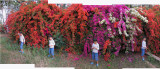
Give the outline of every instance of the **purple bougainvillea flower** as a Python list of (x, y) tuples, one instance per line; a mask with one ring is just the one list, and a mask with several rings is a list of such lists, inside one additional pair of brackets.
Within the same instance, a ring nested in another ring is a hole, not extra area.
[(107, 64), (107, 66), (110, 66), (110, 64)]
[(130, 57), (128, 57), (128, 60), (129, 62), (133, 62), (133, 59)]
[[(128, 19), (129, 20), (130, 15), (128, 13), (129, 8), (127, 6), (123, 5), (100, 5), (102, 6), (94, 5), (84, 5), (84, 10), (88, 10), (87, 11), (89, 15), (88, 19), (87, 26), (89, 26), (89, 28), (90, 32), (86, 35), (87, 37), (88, 38), (84, 39), (85, 41), (87, 39), (88, 41), (87, 40), (84, 46), (84, 53), (86, 54), (90, 53), (91, 49), (91, 46), (93, 42), (93, 39), (96, 38), (98, 43), (99, 43), (100, 47), (100, 50), (104, 48), (102, 47), (107, 39), (111, 39), (112, 40), (111, 44), (111, 48), (115, 49), (116, 47), (117, 51), (113, 53), (117, 56), (118, 56), (118, 54), (121, 48), (121, 43), (125, 44), (122, 46), (125, 48), (127, 47), (125, 46), (133, 48), (132, 49), (133, 51), (134, 47), (134, 44), (130, 44), (130, 46), (127, 41), (129, 41), (130, 39), (132, 37), (128, 37), (130, 38), (128, 39), (125, 38), (132, 35), (130, 34), (126, 34), (129, 33), (128, 29), (132, 28), (136, 28), (134, 27), (129, 27), (132, 26), (132, 23), (126, 23), (124, 22), (124, 18)], [(112, 17), (116, 17), (114, 18), (118, 20), (118, 21), (111, 23), (113, 19)], [(125, 35), (123, 38), (118, 37), (121, 36), (122, 36)], [(134, 31), (132, 32), (136, 33), (138, 32)], [(130, 41), (132, 42), (136, 40), (132, 40)], [(116, 25), (116, 27), (113, 26)], [(118, 24), (115, 24), (116, 23)]]
[(80, 59), (76, 57), (75, 59), (74, 57), (74, 60), (78, 60)]

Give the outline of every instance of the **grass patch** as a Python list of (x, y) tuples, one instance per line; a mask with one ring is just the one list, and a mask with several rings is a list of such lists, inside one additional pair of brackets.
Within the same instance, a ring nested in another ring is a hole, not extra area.
[(1, 44), (5, 47), (3, 48), (6, 48), (7, 50), (14, 51), (19, 49), (19, 45), (16, 43), (11, 43), (13, 42), (6, 37), (2, 37), (1, 39), (1, 43), (0, 44)]
[[(35, 64), (36, 67), (75, 67), (76, 69), (108, 69), (119, 69), (127, 67), (127, 68), (131, 67), (132, 68), (143, 68), (148, 67), (147, 64), (146, 64), (142, 61), (140, 57), (136, 58), (138, 57), (134, 54), (132, 54), (129, 56), (134, 58), (133, 62), (129, 62), (127, 58), (128, 58), (129, 55), (124, 55), (120, 54), (120, 56), (116, 56), (112, 54), (111, 55), (111, 60), (107, 62), (104, 60), (102, 56), (99, 56), (99, 67), (97, 68), (96, 65), (97, 64), (92, 65), (90, 64), (91, 58), (89, 57), (82, 57), (78, 60), (76, 61), (72, 60), (75, 58), (68, 58), (68, 54), (65, 51), (60, 53), (60, 52), (55, 51), (55, 57), (52, 61), (51, 57), (47, 57), (48, 53), (48, 48), (42, 49), (44, 48), (37, 49), (39, 48), (33, 48), (30, 46), (25, 46), (27, 45), (22, 46), (24, 47), (25, 54), (22, 54), (18, 52), (20, 50), (19, 45), (18, 43), (13, 43), (13, 41), (8, 39), (7, 37), (1, 37), (1, 42), (0, 42), (2, 45), (3, 46), (0, 51), (1, 51), (1, 59), (2, 59), (0, 63), (5, 64), (9, 63), (22, 64)], [(109, 64), (110, 64), (110, 66), (106, 66)], [(124, 58), (124, 60), (121, 59)], [(74, 54), (73, 56), (75, 56)]]
[[(10, 41), (7, 37), (2, 37), (1, 39), (1, 43), (4, 47), (6, 49), (10, 51), (19, 51), (20, 49), (20, 45), (17, 43), (13, 43), (11, 39)], [(24, 51), (28, 51), (32, 53), (31, 54), (34, 56), (40, 55), (41, 56), (47, 56), (48, 52), (48, 47), (47, 49), (39, 48), (41, 49), (35, 48), (30, 47), (32, 46), (26, 46), (26, 44), (23, 45)]]
[(154, 65), (159, 68), (160, 68), (160, 62), (152, 57), (151, 56), (147, 56), (147, 60)]
[(2, 53), (0, 54), (4, 56), (0, 58), (2, 59), (0, 63), (1, 64), (6, 64), (10, 62), (6, 61), (7, 60), (10, 58), (8, 53)]

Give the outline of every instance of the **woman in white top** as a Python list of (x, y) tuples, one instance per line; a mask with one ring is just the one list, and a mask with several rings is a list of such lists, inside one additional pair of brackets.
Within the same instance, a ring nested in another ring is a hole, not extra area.
[(50, 53), (52, 55), (52, 59), (54, 59), (54, 50), (55, 42), (51, 36), (49, 36), (49, 53), (48, 57), (50, 57)]

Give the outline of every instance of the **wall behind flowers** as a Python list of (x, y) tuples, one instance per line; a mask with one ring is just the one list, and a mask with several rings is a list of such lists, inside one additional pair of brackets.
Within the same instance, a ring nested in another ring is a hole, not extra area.
[[(74, 53), (75, 54), (80, 53), (85, 56), (89, 56), (87, 55), (91, 53), (91, 46), (93, 42), (93, 38), (97, 38), (99, 45), (100, 43), (100, 48), (99, 55), (104, 55), (104, 58), (107, 62), (108, 58), (109, 60), (110, 54), (115, 54), (117, 57), (121, 50), (124, 50), (126, 54), (130, 51), (139, 51), (141, 44), (142, 37), (141, 33), (147, 36), (148, 40), (147, 39), (149, 50), (155, 54), (158, 54), (160, 49), (159, 48), (160, 44), (159, 39), (153, 39), (155, 38), (159, 38), (159, 35), (160, 29), (158, 29), (160, 25), (158, 15), (159, 17), (158, 11), (153, 11), (160, 8), (160, 7), (155, 5), (153, 9), (138, 9), (128, 8), (127, 6), (123, 5), (104, 5), (100, 6), (94, 5), (89, 5), (73, 4), (69, 7), (65, 9), (60, 8), (54, 4), (47, 4), (47, 2), (43, 2), (38, 4), (34, 2), (31, 2), (27, 5), (26, 3), (22, 3), (21, 7), (20, 7), (19, 11), (13, 12), (9, 15), (6, 24), (9, 28), (9, 33), (13, 40), (18, 41), (19, 36), (16, 34), (21, 30), (24, 35), (28, 46), (30, 46), (34, 48), (38, 47), (39, 48), (48, 48), (48, 35), (53, 35), (54, 38), (56, 42), (56, 46), (60, 49), (64, 49), (66, 51), (70, 53)], [(154, 16), (149, 15), (154, 13)], [(145, 28), (142, 27), (145, 26)], [(153, 36), (148, 36), (151, 35)]]

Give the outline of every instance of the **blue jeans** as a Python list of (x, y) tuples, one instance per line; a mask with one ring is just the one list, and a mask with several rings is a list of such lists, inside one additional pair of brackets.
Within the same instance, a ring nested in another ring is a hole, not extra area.
[(49, 48), (49, 55), (50, 53), (53, 57), (54, 55), (54, 48)]
[(144, 56), (145, 52), (145, 49), (141, 49), (142, 51), (141, 56)]
[(20, 49), (23, 49), (23, 42), (21, 42), (20, 45)]
[(94, 60), (98, 61), (98, 53), (96, 53), (92, 52), (92, 60)]

